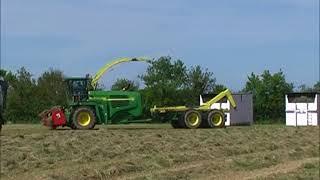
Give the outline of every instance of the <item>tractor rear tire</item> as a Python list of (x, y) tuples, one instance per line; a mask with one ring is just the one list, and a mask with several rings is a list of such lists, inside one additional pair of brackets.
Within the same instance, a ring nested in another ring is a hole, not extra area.
[(208, 115), (207, 121), (208, 125), (212, 128), (221, 128), (225, 127), (225, 114), (220, 110), (215, 109), (217, 110), (212, 110)]
[(188, 110), (184, 115), (184, 122), (186, 127), (190, 129), (196, 129), (201, 125), (202, 121), (202, 117), (200, 112), (195, 110)]
[(91, 108), (87, 107), (80, 107), (74, 111), (72, 119), (72, 123), (71, 127), (72, 127), (75, 129), (82, 129), (80, 130), (87, 129), (93, 129), (96, 123), (96, 118), (95, 114)]

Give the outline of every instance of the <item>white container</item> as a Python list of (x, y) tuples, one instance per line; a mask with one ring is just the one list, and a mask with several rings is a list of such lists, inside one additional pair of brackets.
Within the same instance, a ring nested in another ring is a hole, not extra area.
[(319, 115), (320, 110), (319, 105), (320, 107), (319, 101), (320, 99), (319, 94), (315, 93), (290, 93), (285, 96), (286, 104), (286, 125), (289, 126), (318, 126), (319, 124)]

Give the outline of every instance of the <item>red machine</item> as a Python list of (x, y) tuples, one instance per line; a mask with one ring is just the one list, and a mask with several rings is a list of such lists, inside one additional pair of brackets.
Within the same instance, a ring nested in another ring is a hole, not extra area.
[(64, 112), (63, 108), (62, 108), (58, 106), (51, 108), (50, 110), (46, 110), (39, 114), (40, 117), (42, 121), (41, 121), (44, 126), (51, 127), (52, 129), (56, 129), (56, 127), (61, 126), (66, 126), (66, 121), (67, 123), (66, 117), (64, 113)]

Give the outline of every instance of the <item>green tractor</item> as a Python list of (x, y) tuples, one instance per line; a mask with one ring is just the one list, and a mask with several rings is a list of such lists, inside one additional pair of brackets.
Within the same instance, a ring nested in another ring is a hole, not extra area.
[(144, 58), (122, 58), (105, 65), (92, 79), (88, 76), (81, 78), (67, 78), (66, 83), (68, 87), (68, 96), (70, 100), (67, 107), (54, 107), (49, 110), (46, 110), (39, 114), (41, 120), (44, 125), (54, 129), (60, 126), (67, 126), (73, 129), (93, 129), (98, 124), (117, 124), (124, 123), (143, 122), (137, 119), (142, 116), (142, 106), (140, 93), (136, 92), (126, 91), (125, 87), (123, 91), (103, 91), (97, 89), (97, 83), (104, 73), (116, 65), (121, 63), (138, 61), (147, 62), (149, 61)]

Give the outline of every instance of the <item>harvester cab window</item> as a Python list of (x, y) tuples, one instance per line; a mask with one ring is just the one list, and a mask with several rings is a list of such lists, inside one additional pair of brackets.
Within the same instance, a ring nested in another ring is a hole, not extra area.
[(74, 81), (73, 84), (74, 89), (79, 91), (83, 90), (86, 86), (84, 82), (85, 81)]
[(82, 101), (87, 99), (88, 97), (88, 88), (87, 90), (88, 79), (72, 79), (68, 80), (68, 85), (70, 94), (75, 102), (78, 101)]

